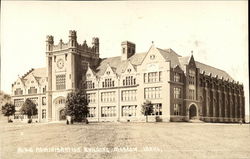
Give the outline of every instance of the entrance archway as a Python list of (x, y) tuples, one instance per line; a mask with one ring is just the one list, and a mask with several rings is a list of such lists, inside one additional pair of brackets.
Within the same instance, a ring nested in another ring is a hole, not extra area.
[(65, 104), (66, 100), (65, 97), (59, 96), (61, 97), (57, 97), (54, 101), (55, 111), (55, 116), (56, 114), (55, 118), (57, 121), (62, 120), (66, 120), (65, 109)]
[(192, 120), (198, 119), (197, 108), (193, 103), (189, 108), (189, 119)]
[(59, 120), (66, 120), (65, 109), (63, 109), (59, 111)]

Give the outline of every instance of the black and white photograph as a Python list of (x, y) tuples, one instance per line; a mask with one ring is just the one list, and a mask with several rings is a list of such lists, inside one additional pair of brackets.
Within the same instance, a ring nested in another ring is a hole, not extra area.
[(249, 72), (248, 1), (62, 1), (6, 1), (1, 1), (1, 5), (0, 108), (0, 159), (143, 159), (250, 159)]

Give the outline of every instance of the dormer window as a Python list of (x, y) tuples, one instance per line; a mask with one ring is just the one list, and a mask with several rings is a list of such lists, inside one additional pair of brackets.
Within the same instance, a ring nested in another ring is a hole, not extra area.
[(17, 85), (20, 85), (20, 82), (18, 82)]
[(110, 73), (110, 71), (106, 71), (108, 72), (105, 74), (109, 75)]
[(31, 83), (34, 83), (34, 81), (31, 81)]
[(132, 69), (127, 69), (127, 73), (128, 71), (130, 74), (131, 70)]

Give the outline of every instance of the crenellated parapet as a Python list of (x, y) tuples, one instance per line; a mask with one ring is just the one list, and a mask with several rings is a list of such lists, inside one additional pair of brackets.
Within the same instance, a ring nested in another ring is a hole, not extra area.
[(73, 51), (80, 54), (89, 56), (90, 57), (99, 57), (99, 38), (95, 37), (92, 38), (92, 45), (88, 45), (86, 41), (86, 40), (81, 44), (77, 42), (77, 32), (73, 30), (71, 30), (70, 29), (68, 38), (69, 38), (68, 42), (63, 42), (62, 38), (56, 46), (54, 43), (54, 38), (52, 35), (48, 35), (46, 38), (46, 52), (56, 52), (64, 50), (69, 51)]

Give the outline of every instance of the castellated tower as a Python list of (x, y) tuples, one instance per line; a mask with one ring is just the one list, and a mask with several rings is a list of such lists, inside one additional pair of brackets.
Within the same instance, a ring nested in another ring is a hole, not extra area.
[(92, 46), (88, 46), (86, 40), (81, 44), (77, 42), (77, 32), (73, 30), (69, 30), (69, 37), (68, 42), (65, 42), (61, 39), (58, 44), (54, 44), (54, 39), (52, 35), (48, 35), (46, 41), (46, 56), (47, 66), (48, 86), (48, 90), (46, 96), (47, 96), (48, 114), (48, 120), (59, 120), (58, 118), (64, 109), (65, 101), (68, 93), (80, 88), (81, 86), (81, 81), (84, 77), (87, 70), (88, 65), (91, 67), (97, 67), (99, 60), (99, 39), (95, 37), (92, 40)]

